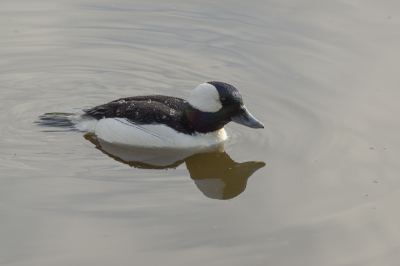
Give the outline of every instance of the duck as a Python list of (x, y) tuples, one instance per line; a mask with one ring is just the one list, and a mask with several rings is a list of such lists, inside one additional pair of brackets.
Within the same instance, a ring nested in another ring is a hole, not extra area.
[(187, 100), (176, 97), (160, 95), (137, 96), (122, 98), (84, 110), (84, 117), (77, 127), (94, 134), (98, 138), (111, 144), (124, 145), (148, 148), (191, 148), (208, 147), (221, 144), (229, 138), (223, 127), (231, 121), (252, 128), (264, 128), (263, 124), (250, 113), (245, 106), (240, 92), (232, 85), (217, 81), (211, 81), (198, 85)]

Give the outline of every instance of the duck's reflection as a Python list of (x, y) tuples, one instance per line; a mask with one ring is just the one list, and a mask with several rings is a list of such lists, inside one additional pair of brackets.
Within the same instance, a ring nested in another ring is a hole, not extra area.
[(223, 149), (223, 145), (197, 151), (189, 150), (185, 150), (175, 151), (159, 149), (146, 149), (116, 146), (100, 140), (92, 135), (88, 134), (84, 137), (91, 142), (101, 151), (115, 160), (128, 165), (132, 167), (144, 169), (168, 169), (175, 168), (185, 162), (191, 177), (201, 192), (206, 196), (213, 199), (230, 199), (236, 197), (245, 190), (248, 178), (256, 171), (265, 166), (265, 162), (255, 162), (255, 161), (240, 163), (233, 161), (227, 153)]

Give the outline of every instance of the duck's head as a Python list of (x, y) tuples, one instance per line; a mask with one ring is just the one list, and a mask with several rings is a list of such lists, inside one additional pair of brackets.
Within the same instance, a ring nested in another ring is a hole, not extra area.
[(188, 100), (188, 107), (186, 110), (185, 114), (190, 124), (195, 131), (202, 133), (206, 133), (221, 129), (223, 126), (231, 121), (253, 128), (264, 128), (264, 125), (249, 113), (244, 104), (242, 97), (239, 91), (234, 87), (226, 83), (215, 81), (211, 81), (199, 85), (193, 92)]

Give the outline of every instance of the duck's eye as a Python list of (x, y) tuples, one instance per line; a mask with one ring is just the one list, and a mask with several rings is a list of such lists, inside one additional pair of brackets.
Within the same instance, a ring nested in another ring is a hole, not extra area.
[(227, 104), (229, 102), (228, 98), (222, 97), (221, 96), (220, 100), (222, 104)]

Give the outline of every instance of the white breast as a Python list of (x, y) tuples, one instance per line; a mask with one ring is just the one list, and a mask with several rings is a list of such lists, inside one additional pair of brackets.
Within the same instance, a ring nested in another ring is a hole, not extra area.
[(98, 121), (94, 128), (94, 133), (101, 139), (110, 143), (116, 144), (129, 145), (141, 147), (168, 148), (190, 148), (207, 147), (221, 143), (227, 139), (226, 131), (222, 129), (215, 132), (205, 134), (199, 133), (192, 135), (186, 135), (164, 125), (138, 125), (130, 123), (127, 119), (121, 118), (106, 118)]

